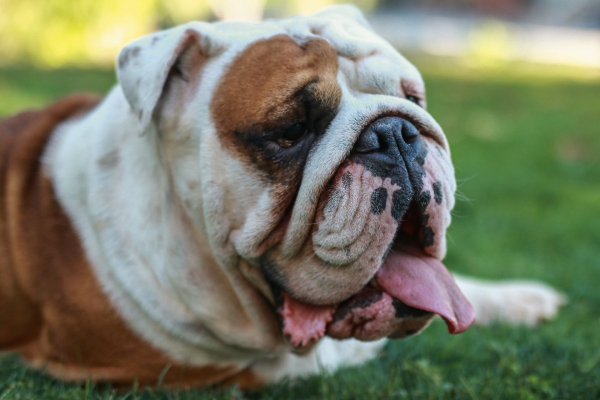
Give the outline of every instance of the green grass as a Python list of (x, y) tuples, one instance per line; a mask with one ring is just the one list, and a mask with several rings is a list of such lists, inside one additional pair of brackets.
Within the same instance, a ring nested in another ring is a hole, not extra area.
[[(446, 264), (455, 271), (488, 278), (528, 278), (544, 280), (566, 293), (570, 300), (557, 319), (533, 330), (503, 326), (475, 327), (460, 336), (449, 336), (442, 323), (437, 323), (414, 339), (390, 343), (380, 359), (360, 367), (344, 369), (331, 376), (321, 376), (299, 381), (295, 385), (284, 383), (257, 392), (243, 393), (234, 388), (221, 391), (201, 390), (178, 392), (151, 390), (116, 392), (109, 386), (64, 384), (24, 368), (15, 355), (0, 360), (0, 399), (331, 399), (600, 399), (600, 82), (592, 80), (568, 80), (551, 77), (533, 79), (531, 74), (509, 75), (506, 69), (481, 73), (455, 65), (435, 64), (432, 68), (422, 63), (427, 84), (429, 109), (448, 134), (459, 181), (460, 198), (455, 209)], [(28, 106), (39, 106), (56, 97), (74, 90), (106, 91), (115, 79), (111, 71), (39, 71), (28, 69), (0, 69), (0, 116)]]

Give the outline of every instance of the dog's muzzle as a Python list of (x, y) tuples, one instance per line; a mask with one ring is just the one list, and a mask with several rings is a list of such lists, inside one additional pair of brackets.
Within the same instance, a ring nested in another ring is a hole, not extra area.
[(384, 179), (389, 178), (392, 184), (403, 188), (397, 192), (394, 200), (393, 215), (396, 220), (400, 219), (406, 211), (411, 201), (420, 189), (423, 173), (421, 167), (424, 161), (423, 149), (425, 151), (418, 129), (409, 121), (403, 118), (394, 116), (385, 116), (375, 120), (366, 127), (359, 137), (351, 155), (348, 161), (363, 165), (373, 175)]
[[(282, 292), (283, 303), (280, 309), (285, 333), (295, 347), (302, 347), (326, 334), (339, 339), (352, 337), (362, 340), (372, 340), (386, 336), (397, 338), (412, 336), (426, 327), (434, 314), (441, 315), (446, 321), (451, 333), (463, 332), (473, 321), (472, 309), (439, 259), (426, 253), (425, 248), (432, 244), (433, 224), (445, 210), (432, 195), (431, 180), (443, 177), (425, 164), (430, 147), (426, 138), (408, 118), (386, 115), (373, 120), (360, 132), (348, 157), (341, 163), (319, 198), (319, 206), (312, 227), (312, 241), (307, 242), (301, 263), (291, 272), (306, 279), (291, 292)], [(437, 152), (430, 157), (442, 156)]]
[(371, 166), (383, 176), (387, 176), (392, 177), (401, 175), (402, 168), (398, 168), (403, 164), (402, 160), (409, 162), (415, 159), (418, 153), (419, 147), (419, 132), (413, 124), (403, 118), (390, 116), (377, 119), (368, 125), (359, 137), (354, 149), (352, 158), (357, 162)]

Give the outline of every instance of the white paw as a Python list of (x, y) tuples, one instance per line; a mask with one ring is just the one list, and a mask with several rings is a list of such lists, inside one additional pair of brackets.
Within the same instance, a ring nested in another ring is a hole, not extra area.
[(262, 380), (272, 384), (285, 378), (295, 378), (322, 373), (332, 373), (339, 368), (363, 363), (377, 356), (385, 345), (386, 338), (371, 342), (362, 342), (355, 339), (337, 340), (324, 336), (314, 348), (307, 353), (300, 355), (289, 352), (283, 354), (276, 358), (263, 360), (254, 364), (252, 371)]
[(567, 302), (566, 296), (547, 285), (534, 281), (520, 281), (486, 282), (470, 279), (460, 278), (459, 285), (475, 310), (476, 318), (475, 323), (479, 325), (485, 325), (497, 322), (501, 322), (516, 325), (522, 324), (532, 327), (540, 322), (552, 319), (556, 316), (560, 307)]
[(386, 342), (386, 338), (370, 342), (365, 342), (354, 339), (337, 340), (326, 337), (321, 340), (320, 346), (318, 352), (319, 363), (324, 370), (331, 373), (339, 367), (356, 365), (361, 364), (375, 357), (380, 353)]

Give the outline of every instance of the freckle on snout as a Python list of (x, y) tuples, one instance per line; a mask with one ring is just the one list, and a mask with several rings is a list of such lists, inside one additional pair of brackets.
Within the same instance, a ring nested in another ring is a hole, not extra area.
[(382, 187), (374, 190), (371, 196), (371, 211), (376, 215), (380, 215), (385, 209), (387, 201), (387, 190)]
[(442, 186), (440, 182), (434, 182), (433, 185), (434, 198), (437, 205), (441, 204), (443, 199)]
[(344, 189), (349, 189), (352, 182), (353, 181), (353, 177), (351, 173), (349, 172), (347, 172), (343, 174), (342, 179), (342, 185)]

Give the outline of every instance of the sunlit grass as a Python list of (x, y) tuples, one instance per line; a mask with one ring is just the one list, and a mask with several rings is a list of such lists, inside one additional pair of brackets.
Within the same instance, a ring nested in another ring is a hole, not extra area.
[[(417, 338), (390, 343), (380, 359), (361, 367), (345, 369), (330, 377), (315, 377), (292, 384), (279, 384), (257, 392), (243, 393), (234, 388), (223, 391), (198, 390), (189, 392), (145, 391), (118, 393), (106, 386), (64, 384), (24, 368), (14, 356), (0, 361), (0, 399), (82, 399), (136, 398), (153, 399), (445, 399), (595, 399), (600, 397), (600, 159), (600, 81), (566, 74), (529, 73), (526, 66), (499, 70), (467, 68), (459, 63), (417, 58), (416, 63), (423, 71), (427, 83), (429, 110), (445, 130), (450, 141), (461, 195), (454, 212), (446, 264), (455, 271), (488, 278), (527, 278), (544, 280), (566, 293), (570, 302), (557, 319), (534, 330), (501, 326), (485, 328), (476, 327), (459, 336), (449, 336), (443, 324), (437, 323)], [(26, 69), (0, 70), (0, 115), (28, 106), (37, 106), (73, 90), (106, 91), (115, 80), (111, 71), (42, 71)]]
[(36, 69), (29, 67), (5, 67), (0, 69), (0, 116), (14, 113), (25, 108), (33, 108), (40, 107), (51, 101), (75, 91), (82, 91), (103, 94), (116, 82), (115, 74), (112, 69), (101, 70), (59, 69)]

